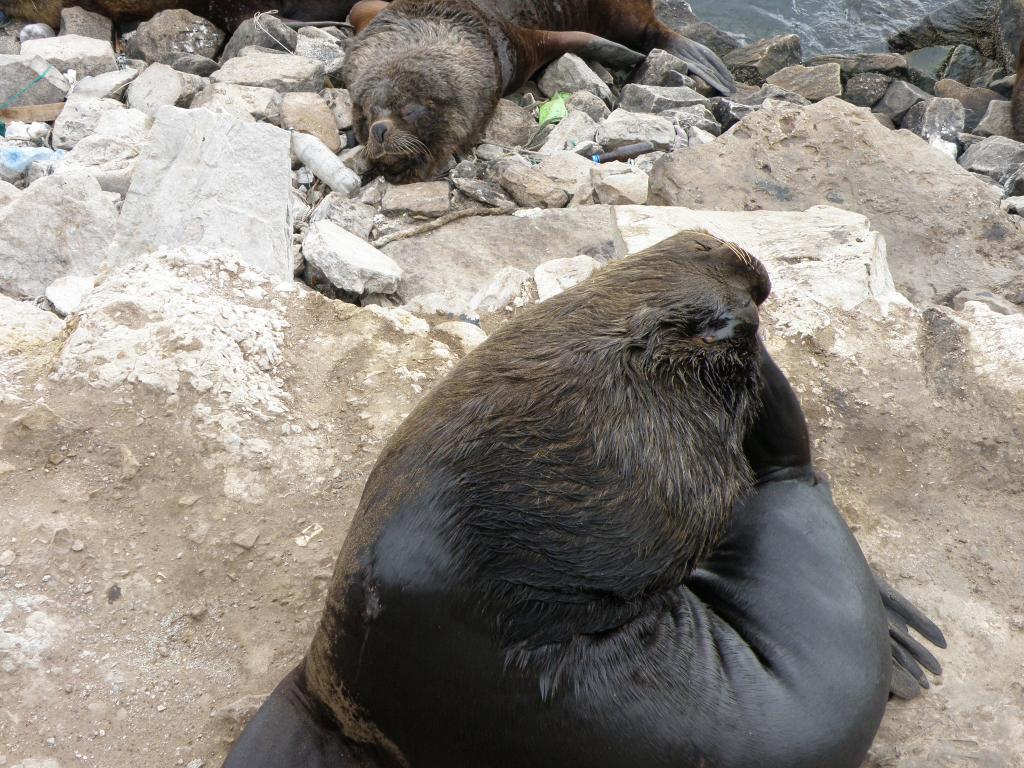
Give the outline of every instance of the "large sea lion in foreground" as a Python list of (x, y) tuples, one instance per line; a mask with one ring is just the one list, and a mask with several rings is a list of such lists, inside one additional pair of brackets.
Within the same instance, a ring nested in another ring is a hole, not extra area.
[(372, 472), (335, 570), (319, 629), (304, 662), (281, 683), (237, 740), (225, 768), (408, 766), (415, 768), (699, 768), (854, 768), (861, 764), (882, 717), (890, 689), (912, 695), (921, 662), (937, 671), (935, 659), (907, 634), (907, 622), (942, 646), (942, 634), (926, 617), (875, 578), (811, 462), (806, 424), (796, 396), (757, 340), (758, 307), (770, 290), (760, 262), (706, 234), (685, 233), (605, 268), (583, 284), (530, 309), (495, 332), (427, 395), (389, 441)]
[(379, 172), (395, 182), (422, 180), (435, 175), (454, 152), (468, 148), (480, 137), (502, 95), (517, 90), (541, 67), (568, 51), (619, 68), (637, 65), (651, 49), (662, 48), (684, 59), (691, 72), (725, 94), (735, 91), (735, 83), (727, 68), (711, 50), (675, 32), (656, 17), (652, 0), (393, 0), (363, 0), (355, 5), (349, 17), (358, 33), (342, 74), (353, 98), (356, 133)]

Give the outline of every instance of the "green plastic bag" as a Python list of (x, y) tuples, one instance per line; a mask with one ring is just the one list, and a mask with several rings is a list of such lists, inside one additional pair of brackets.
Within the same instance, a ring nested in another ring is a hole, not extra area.
[(562, 92), (557, 93), (547, 101), (541, 104), (539, 108), (539, 123), (541, 128), (550, 123), (557, 123), (567, 116), (567, 112), (566, 101), (571, 97), (570, 93)]

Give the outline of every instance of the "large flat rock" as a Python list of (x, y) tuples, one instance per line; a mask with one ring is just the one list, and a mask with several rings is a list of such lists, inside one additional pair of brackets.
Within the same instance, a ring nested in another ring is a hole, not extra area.
[(136, 166), (122, 210), (111, 259), (118, 264), (161, 247), (198, 246), (239, 254), (248, 264), (284, 281), (293, 276), (290, 137), (287, 131), (265, 124), (239, 122), (230, 116), (202, 109), (190, 110), (164, 106), (158, 114), (147, 145)]
[(942, 298), (961, 288), (991, 288), (1024, 268), (1024, 227), (1019, 219), (999, 211), (1000, 189), (979, 179), (911, 133), (888, 131), (866, 110), (833, 98), (811, 106), (779, 105), (751, 116), (715, 142), (684, 152), (673, 153), (656, 164), (652, 174), (650, 203), (706, 209), (739, 210), (803, 210), (819, 204), (830, 204), (866, 215), (889, 244), (889, 261), (897, 287), (915, 301)]

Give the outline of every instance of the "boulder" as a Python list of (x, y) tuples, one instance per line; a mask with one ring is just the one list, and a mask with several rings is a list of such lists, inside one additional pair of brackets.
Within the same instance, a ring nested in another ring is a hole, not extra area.
[(212, 59), (198, 54), (190, 53), (183, 53), (173, 58), (170, 64), (175, 70), (201, 77), (208, 77), (219, 68), (219, 64)]
[(539, 128), (530, 111), (507, 99), (501, 99), (490, 122), (485, 129), (482, 139), (483, 142), (505, 147), (519, 147), (526, 146), (530, 141), (533, 135)]
[(325, 69), (323, 63), (302, 57), (256, 51), (246, 55), (233, 57), (224, 63), (220, 70), (211, 75), (211, 80), (215, 83), (219, 83), (265, 87), (281, 92), (296, 92), (307, 91), (318, 92), (324, 87)]
[(574, 93), (578, 91), (589, 91), (609, 104), (613, 98), (608, 85), (579, 57), (570, 53), (562, 56), (548, 66), (538, 80), (538, 85), (544, 95), (550, 97), (559, 92)]
[(725, 64), (739, 81), (756, 85), (761, 85), (772, 75), (788, 66), (800, 64), (802, 57), (802, 50), (799, 36), (790, 34), (764, 39), (753, 44), (735, 49), (722, 58)]
[(187, 110), (167, 106), (159, 112), (144, 151), (137, 164), (123, 207), (112, 256), (118, 264), (159, 248), (187, 245), (237, 253), (249, 264), (278, 279), (292, 279), (291, 153), (289, 133), (269, 125), (244, 123), (203, 109)]
[(532, 165), (518, 158), (497, 161), (494, 169), (495, 179), (500, 185), (520, 206), (528, 208), (561, 208), (569, 204), (570, 195)]
[(79, 78), (106, 73), (118, 69), (114, 51), (110, 41), (76, 35), (66, 35), (57, 37), (30, 40), (22, 44), (21, 51), (22, 56), (37, 56), (44, 59), (61, 72), (74, 70)]
[(139, 74), (138, 70), (130, 68), (122, 69), (80, 79), (74, 86), (73, 95), (78, 96), (85, 96), (93, 98), (112, 98), (124, 101), (126, 97), (126, 92), (129, 85)]
[(95, 179), (85, 174), (69, 174), (44, 177), (35, 182), (0, 211), (0, 291), (15, 296), (42, 296), (48, 284), (58, 278), (71, 275), (92, 275), (98, 272), (115, 232), (116, 212), (114, 205)]
[(789, 91), (800, 95), (812, 102), (820, 101), (831, 96), (840, 96), (843, 92), (840, 74), (840, 66), (833, 62), (810, 67), (795, 65), (782, 69), (767, 78), (767, 83), (775, 85)]
[(209, 21), (184, 9), (162, 10), (146, 22), (142, 23), (128, 41), (126, 51), (129, 57), (153, 63), (173, 64), (182, 54), (192, 54), (211, 59), (218, 53), (225, 39), (225, 33)]
[(712, 97), (710, 101), (710, 107), (715, 118), (720, 124), (723, 130), (727, 130), (755, 111), (760, 107), (742, 103), (733, 99), (722, 97)]
[(634, 84), (627, 84), (622, 90), (618, 107), (631, 112), (652, 113), (658, 113), (677, 108), (708, 104), (708, 99), (690, 87), (669, 87)]
[(1024, 163), (1024, 143), (1002, 136), (992, 136), (969, 147), (959, 161), (961, 166), (970, 171), (990, 178), (1002, 186)]
[(965, 109), (965, 130), (972, 132), (979, 124), (987, 112), (990, 103), (1001, 98), (996, 92), (985, 88), (968, 87), (952, 79), (942, 79), (936, 85), (934, 91), (937, 97), (958, 99)]
[(893, 80), (890, 76), (879, 73), (865, 73), (850, 77), (848, 81), (842, 98), (856, 106), (872, 108), (883, 98)]
[[(943, 157), (909, 133), (888, 131), (866, 111), (834, 98), (806, 107), (779, 105), (746, 118), (740, 125), (710, 144), (667, 156), (656, 164), (651, 177), (650, 203), (727, 210), (759, 209), (799, 211), (826, 201), (867, 216), (889, 245), (889, 261), (898, 288), (916, 301), (941, 300), (952, 290), (995, 284), (1024, 267), (1024, 232), (1019, 224), (997, 208), (1000, 191)], [(728, 178), (729, 184), (695, 184), (694, 179)], [(985, 142), (1010, 140), (995, 138)]]
[(228, 115), (245, 122), (253, 121), (268, 122), (274, 125), (280, 125), (281, 119), (282, 95), (273, 89), (260, 87), (217, 83), (211, 83), (195, 96), (191, 103), (191, 108), (203, 108)]
[(82, 139), (94, 133), (101, 114), (106, 111), (115, 110), (124, 110), (124, 106), (121, 102), (111, 99), (98, 99), (73, 95), (67, 102), (54, 124), (52, 135), (52, 144), (55, 149), (71, 149)]
[(203, 80), (195, 76), (176, 71), (168, 65), (157, 63), (149, 66), (128, 85), (126, 100), (129, 106), (154, 117), (160, 109), (166, 106), (188, 106), (197, 94), (204, 86)]
[(111, 20), (100, 14), (94, 13), (77, 6), (62, 8), (59, 32), (61, 36), (72, 35), (95, 38), (109, 43), (113, 36), (113, 25)]
[(649, 141), (658, 149), (666, 150), (671, 147), (676, 137), (672, 121), (659, 116), (632, 112), (620, 108), (613, 111), (609, 117), (598, 126), (595, 139), (606, 151), (641, 142)]
[(318, 93), (304, 92), (292, 92), (282, 94), (280, 120), (282, 128), (315, 136), (332, 152), (337, 153), (342, 149), (342, 142), (334, 116), (326, 101)]
[(329, 295), (354, 299), (371, 294), (395, 294), (398, 290), (402, 275), (400, 267), (390, 258), (380, 251), (328, 219), (312, 223), (303, 239), (302, 251), (306, 261), (306, 277), (311, 286), (323, 291), (329, 286), (334, 292), (328, 291)]
[(948, 61), (953, 51), (953, 46), (933, 46), (906, 53), (908, 76), (909, 81), (926, 91), (931, 92), (938, 80), (942, 78)]
[(60, 102), (64, 100), (70, 88), (69, 83), (58, 70), (41, 57), (29, 55), (0, 55), (0, 104), (12, 100), (17, 94), (16, 106), (28, 106)]
[(61, 317), (66, 317), (76, 312), (95, 285), (95, 279), (91, 276), (75, 276), (60, 277), (46, 288), (45, 295), (48, 301), (52, 304), (57, 315)]
[(298, 30), (295, 48), (295, 54), (324, 63), (328, 74), (339, 72), (344, 63), (345, 52), (341, 42), (329, 33), (319, 28), (313, 27), (305, 27)]
[(935, 98), (916, 86), (901, 80), (894, 80), (887, 89), (881, 100), (874, 106), (873, 111), (889, 117), (894, 123), (899, 124), (903, 117), (911, 107), (921, 101), (929, 100)]
[(566, 106), (569, 112), (576, 111), (580, 111), (586, 113), (594, 122), (600, 122), (609, 116), (610, 111), (607, 105), (597, 96), (587, 91), (580, 91), (572, 95), (566, 103)]
[(600, 165), (592, 166), (591, 175), (595, 195), (599, 203), (610, 205), (642, 205), (647, 202), (648, 196), (649, 178), (647, 173), (631, 168), (626, 164), (619, 161)]
[(673, 109), (663, 112), (661, 116), (672, 121), (677, 130), (677, 135), (681, 135), (679, 129), (685, 134), (692, 128), (696, 128), (716, 136), (722, 132), (722, 127), (715, 118), (714, 114), (708, 106), (699, 104), (692, 106)]
[(936, 98), (916, 103), (903, 117), (902, 126), (931, 143), (937, 140), (955, 143), (959, 134), (964, 130), (965, 112), (963, 105), (957, 99), (943, 98)]
[(269, 14), (261, 16), (257, 25), (255, 19), (249, 18), (242, 21), (237, 27), (225, 46), (221, 58), (222, 63), (239, 55), (244, 48), (255, 46), (291, 52), (295, 52), (298, 36), (297, 31), (275, 16)]
[(435, 218), (448, 212), (450, 205), (450, 189), (447, 181), (436, 181), (397, 185), (389, 185), (384, 195), (381, 210), (386, 213), (397, 214), (407, 214), (427, 218)]
[(565, 291), (570, 288), (583, 282), (602, 266), (602, 263), (590, 256), (584, 254), (574, 257), (557, 259), (545, 262), (537, 266), (533, 274), (538, 296), (538, 301), (542, 302)]
[(369, 240), (374, 222), (376, 211), (374, 207), (356, 200), (352, 200), (332, 191), (314, 208), (310, 216), (311, 223), (323, 220), (329, 220), (349, 232), (364, 240)]
[(908, 74), (906, 58), (900, 54), (886, 53), (859, 53), (855, 54), (828, 54), (816, 56), (803, 63), (808, 66), (818, 66), (824, 64), (834, 63), (840, 66), (841, 75), (844, 81), (857, 76), (870, 73), (882, 74), (895, 79), (907, 78)]
[(593, 187), (591, 180), (591, 168), (595, 167), (591, 160), (575, 153), (569, 152), (561, 152), (545, 157), (536, 168), (557, 186), (565, 191), (570, 197), (570, 206), (577, 206), (592, 203)]
[(693, 87), (693, 80), (687, 76), (689, 71), (686, 62), (672, 54), (660, 49), (653, 49), (630, 77), (630, 82), (642, 85), (676, 87), (684, 86)]
[(353, 104), (350, 93), (344, 89), (326, 88), (321, 94), (325, 99), (330, 107), (334, 116), (338, 129), (344, 131), (352, 127), (354, 123)]
[(983, 56), (975, 49), (967, 45), (959, 45), (954, 48), (944, 71), (943, 77), (956, 81), (966, 86), (974, 86), (979, 78), (985, 78), (999, 66), (996, 62)]
[(973, 132), (981, 137), (1000, 136), (1011, 138), (1017, 138), (1017, 133), (1014, 128), (1012, 120), (1012, 107), (1010, 102), (1001, 100), (991, 100), (988, 105), (986, 112), (975, 128)]
[(116, 193), (123, 196), (127, 194), (136, 163), (142, 151), (140, 143), (129, 138), (101, 135), (89, 135), (84, 138), (65, 156), (56, 173), (61, 174), (85, 173), (96, 179), (103, 191)]
[(599, 126), (590, 115), (583, 111), (570, 111), (566, 117), (562, 119), (560, 123), (553, 128), (538, 151), (542, 154), (550, 154), (573, 149), (579, 144), (594, 141)]

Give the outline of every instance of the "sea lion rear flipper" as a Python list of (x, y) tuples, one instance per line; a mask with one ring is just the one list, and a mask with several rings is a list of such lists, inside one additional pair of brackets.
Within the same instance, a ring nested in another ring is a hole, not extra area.
[(363, 30), (381, 11), (387, 8), (391, 4), (386, 0), (359, 0), (352, 8), (349, 14), (348, 21), (353, 27), (357, 34)]
[(722, 94), (727, 96), (736, 92), (736, 86), (734, 78), (722, 60), (711, 49), (676, 32), (659, 21), (649, 37), (652, 48), (660, 48), (669, 52), (685, 61), (691, 73), (699, 77)]
[[(946, 648), (946, 639), (939, 627), (906, 598), (875, 573), (875, 578), (888, 619), (894, 667), (891, 691), (894, 696), (904, 699), (913, 698), (920, 693), (920, 688), (928, 687), (921, 667), (935, 674), (941, 674), (941, 666), (936, 657), (908, 633), (911, 627), (936, 647)], [(915, 693), (904, 675), (908, 673), (919, 686)], [(925, 684), (919, 685), (923, 679)]]
[(511, 31), (514, 38), (518, 38), (520, 50), (528, 54), (518, 62), (518, 70), (512, 79), (512, 90), (522, 85), (542, 67), (566, 53), (573, 53), (585, 59), (595, 61), (614, 69), (630, 69), (645, 60), (645, 55), (620, 44), (587, 32), (539, 30), (522, 27), (513, 27)]

